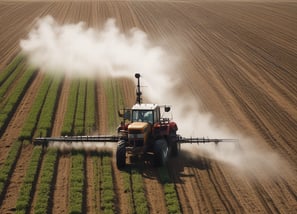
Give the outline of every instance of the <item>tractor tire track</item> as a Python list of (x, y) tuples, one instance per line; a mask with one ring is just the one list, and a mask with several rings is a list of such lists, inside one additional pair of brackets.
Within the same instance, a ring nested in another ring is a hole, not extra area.
[(190, 167), (186, 169), (186, 173), (188, 170), (188, 173), (193, 175), (193, 184), (192, 188), (195, 189), (199, 189), (200, 191), (202, 202), (199, 206), (203, 206), (202, 211), (202, 213), (207, 212), (215, 213), (216, 212), (222, 212), (222, 210), (225, 210), (217, 194), (214, 190), (214, 186), (212, 186), (210, 181), (206, 178), (205, 174), (209, 167), (210, 167), (208, 163), (204, 161), (207, 159), (202, 158), (197, 161), (199, 161), (198, 165), (202, 166), (202, 172), (199, 168)]
[(146, 191), (146, 196), (149, 208), (149, 212), (152, 213), (167, 213), (168, 211), (166, 205), (163, 188), (158, 178), (158, 173), (155, 168), (151, 168), (151, 166), (144, 166), (143, 173), (142, 171), (144, 184)]
[[(218, 185), (219, 185), (227, 189), (226, 193), (224, 193), (228, 195), (230, 194), (233, 199), (228, 200), (231, 202), (235, 201), (234, 202), (234, 207), (236, 208), (236, 212), (244, 213), (246, 213), (264, 212), (264, 208), (257, 198), (254, 197), (255, 193), (249, 182), (250, 181), (245, 178), (245, 176), (239, 175), (241, 174), (235, 176), (229, 173), (226, 173), (226, 169), (222, 170), (220, 165), (214, 164), (213, 163), (212, 171), (218, 173), (212, 173), (214, 174), (212, 175), (220, 178), (215, 180), (222, 180), (225, 182), (221, 184), (218, 181)], [(239, 186), (237, 184), (239, 182), (243, 184)], [(230, 170), (228, 170), (232, 172), (234, 171)], [(229, 166), (224, 167), (225, 168)]]
[[(230, 187), (230, 184), (226, 182), (225, 178), (222, 173), (217, 173), (218, 171), (216, 170), (214, 174), (214, 166), (216, 164), (212, 164), (212, 168), (208, 170), (207, 171), (210, 180), (214, 185), (214, 187), (219, 197), (222, 202), (228, 213), (242, 213), (243, 211), (242, 207), (239, 204)], [(224, 188), (227, 188), (227, 190), (224, 190)]]
[[(201, 179), (201, 173), (204, 173), (205, 167), (209, 167), (200, 161), (202, 160), (200, 159), (196, 161), (190, 160), (186, 157), (184, 153), (179, 157), (183, 159), (182, 161), (178, 160), (173, 160), (170, 164), (170, 169), (172, 172), (172, 176), (176, 184), (176, 187), (181, 205), (182, 211), (184, 213), (193, 213), (197, 212), (200, 213), (211, 212), (215, 212), (215, 208), (212, 204), (209, 194), (205, 190), (203, 182)], [(199, 168), (191, 167), (194, 162), (199, 165)], [(198, 171), (202, 170), (202, 172)]]
[[(129, 202), (129, 194), (132, 194), (129, 192), (125, 191), (124, 183), (123, 179), (122, 175), (123, 176), (121, 171), (117, 169), (116, 162), (113, 158), (112, 165), (113, 169), (113, 173), (115, 192), (117, 196), (116, 203), (116, 208), (117, 212), (125, 214), (128, 214), (132, 212), (131, 209)], [(112, 153), (115, 154), (115, 152)]]
[[(189, 175), (185, 175), (181, 165), (180, 161), (175, 160), (171, 160), (169, 163), (170, 170), (172, 179), (175, 184), (178, 195), (179, 201), (181, 205), (181, 211), (184, 213), (193, 213), (193, 209), (192, 209), (190, 204), (189, 197), (187, 197), (188, 188), (185, 187), (185, 178), (183, 179), (180, 177), (185, 177)], [(199, 205), (199, 209), (197, 209), (201, 214), (201, 208)], [(199, 200), (196, 201), (199, 202)]]
[(259, 200), (260, 200), (264, 208), (266, 213), (280, 213), (279, 211), (273, 202), (273, 201), (267, 192), (266, 192), (264, 187), (259, 182), (255, 182), (252, 184), (255, 190)]

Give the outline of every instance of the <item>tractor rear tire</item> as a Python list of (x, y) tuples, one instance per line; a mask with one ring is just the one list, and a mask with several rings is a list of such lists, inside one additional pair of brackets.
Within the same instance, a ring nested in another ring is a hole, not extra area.
[(153, 162), (155, 167), (159, 167), (164, 166), (167, 160), (168, 154), (168, 147), (167, 143), (165, 139), (160, 139), (155, 142), (154, 149), (154, 162)]
[(116, 160), (117, 168), (120, 169), (124, 168), (126, 164), (126, 150), (125, 143), (120, 143), (117, 148), (116, 155)]
[(172, 147), (171, 148), (171, 156), (174, 157), (178, 156), (178, 154), (179, 150), (177, 141), (172, 141), (174, 142), (171, 142)]
[(179, 151), (180, 149), (180, 145), (177, 141), (177, 138), (176, 131), (171, 131), (169, 136), (171, 148), (170, 155), (171, 157), (175, 157), (178, 156)]

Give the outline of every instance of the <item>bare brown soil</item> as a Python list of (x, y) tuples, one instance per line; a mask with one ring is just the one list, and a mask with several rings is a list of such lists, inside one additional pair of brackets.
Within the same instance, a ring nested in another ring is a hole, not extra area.
[(58, 171), (56, 179), (55, 188), (54, 190), (53, 213), (68, 213), (68, 209), (69, 199), (68, 200), (69, 194), (69, 182), (71, 166), (71, 156), (66, 154), (62, 155), (60, 155), (58, 165)]
[[(0, 0), (0, 69), (4, 67), (20, 50), (18, 44), (20, 39), (24, 38), (32, 26), (32, 21), (42, 15), (50, 14), (61, 22), (73, 22), (84, 21), (90, 26), (99, 27), (110, 17), (115, 17), (120, 27), (125, 31), (133, 27), (137, 27), (148, 33), (149, 37), (156, 42), (165, 44), (170, 52), (177, 53), (182, 59), (178, 69), (182, 92), (190, 94), (200, 101), (202, 111), (211, 113), (219, 124), (225, 124), (233, 130), (255, 139), (257, 146), (266, 151), (272, 151), (279, 155), (283, 164), (279, 168), (279, 173), (275, 173), (271, 176), (251, 165), (248, 172), (243, 174), (234, 172), (234, 168), (227, 164), (202, 157), (194, 158), (184, 150), (178, 158), (172, 159), (169, 163), (169, 172), (175, 184), (183, 213), (297, 213), (297, 149), (296, 145), (297, 131), (297, 9), (296, 1), (287, 2), (263, 1), (240, 2), (230, 1), (82, 1), (4, 1)], [(21, 103), (0, 141), (0, 164), (4, 161), (10, 145), (16, 138), (33, 101), (35, 92), (42, 80), (37, 77)], [(70, 157), (62, 154), (59, 158), (53, 203), (53, 213), (68, 213), (68, 181), (71, 164)], [(26, 162), (31, 151), (23, 149), (5, 199), (0, 208), (1, 212), (8, 213), (13, 209), (19, 189), (15, 186), (21, 184)], [(146, 169), (150, 177), (144, 177), (145, 187), (151, 213), (163, 213), (167, 207), (161, 195), (158, 199), (152, 196), (163, 194), (156, 173)], [(98, 133), (107, 133), (106, 98), (103, 87), (98, 79), (97, 88), (98, 119), (97, 117)], [(63, 86), (54, 127), (53, 135), (59, 135), (59, 131), (67, 105), (61, 101), (67, 97), (67, 80)], [(122, 186), (121, 173), (114, 167), (119, 204), (117, 208), (121, 213), (128, 213), (128, 206)], [(87, 212), (94, 213), (92, 178), (92, 161), (87, 158), (87, 179), (88, 183), (87, 194)], [(128, 105), (134, 102), (134, 87), (129, 80), (123, 80), (124, 95)]]

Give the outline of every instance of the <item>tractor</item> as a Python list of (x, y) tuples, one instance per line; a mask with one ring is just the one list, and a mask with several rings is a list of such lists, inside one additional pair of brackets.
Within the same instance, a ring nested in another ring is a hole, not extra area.
[[(166, 112), (170, 112), (170, 106), (153, 104), (145, 104), (140, 101), (142, 101), (140, 87), (140, 74), (136, 73), (135, 76), (138, 80), (136, 96), (137, 96), (135, 105), (130, 109), (124, 109), (124, 113), (119, 113), (119, 116), (123, 118), (123, 121), (118, 128), (118, 132), (121, 136), (119, 143), (117, 147), (116, 158), (117, 166), (120, 168), (125, 167), (126, 153), (134, 155), (153, 155), (153, 162), (155, 166), (161, 166), (166, 162), (168, 155), (176, 156), (178, 152), (178, 139), (177, 132), (178, 128), (176, 123), (168, 118), (161, 116)], [(128, 123), (124, 122), (128, 120)]]
[(126, 164), (126, 158), (128, 154), (134, 156), (150, 157), (154, 166), (158, 167), (165, 164), (169, 156), (177, 156), (180, 149), (180, 143), (213, 143), (217, 144), (220, 142), (234, 142), (237, 140), (231, 139), (219, 139), (197, 138), (189, 138), (181, 137), (177, 132), (178, 128), (176, 123), (167, 117), (164, 117), (171, 109), (170, 105), (147, 104), (142, 102), (142, 93), (140, 89), (140, 74), (136, 72), (135, 77), (137, 79), (136, 102), (130, 109), (126, 108), (119, 111), (118, 113), (122, 120), (117, 130), (117, 135), (83, 136), (72, 136), (50, 137), (41, 137), (34, 139), (34, 144), (46, 146), (51, 142), (65, 142), (69, 143), (82, 142), (112, 142), (117, 143), (116, 158), (117, 167), (120, 169), (124, 168)]

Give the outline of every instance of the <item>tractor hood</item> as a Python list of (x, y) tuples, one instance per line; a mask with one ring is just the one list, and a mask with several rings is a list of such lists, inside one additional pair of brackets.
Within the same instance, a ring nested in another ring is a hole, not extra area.
[(128, 127), (128, 132), (132, 131), (133, 133), (133, 130), (137, 130), (141, 132), (142, 133), (146, 132), (147, 127), (148, 129), (149, 124), (146, 122), (135, 122), (131, 123)]
[(146, 122), (132, 122), (128, 127), (128, 140), (131, 145), (133, 145), (133, 147), (141, 147), (147, 144), (147, 141), (149, 136), (151, 132), (150, 124)]

